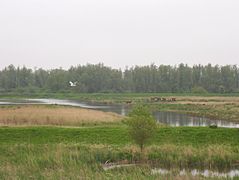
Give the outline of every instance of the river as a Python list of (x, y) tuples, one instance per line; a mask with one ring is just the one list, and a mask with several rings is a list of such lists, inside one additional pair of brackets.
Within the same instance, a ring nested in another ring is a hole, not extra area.
[[(130, 110), (130, 106), (128, 105), (107, 105), (99, 103), (85, 102), (74, 100), (70, 100), (48, 99), (23, 99), (19, 100), (15, 99), (8, 100), (10, 99), (0, 99), (0, 105), (27, 104), (51, 104), (64, 105), (73, 106), (91, 109), (99, 110), (107, 112), (113, 112), (122, 115), (127, 115), (127, 114)], [(234, 128), (239, 128), (239, 124), (232, 122), (220, 120), (216, 120), (204, 117), (199, 117), (183, 114), (172, 112), (163, 112), (157, 111), (159, 112), (153, 112), (154, 117), (155, 117), (158, 122), (172, 126), (208, 126), (214, 124), (215, 124), (219, 127)]]

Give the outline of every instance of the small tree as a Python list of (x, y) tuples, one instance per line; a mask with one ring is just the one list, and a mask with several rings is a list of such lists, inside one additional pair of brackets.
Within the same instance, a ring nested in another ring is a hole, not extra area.
[(129, 133), (130, 137), (135, 141), (135, 143), (139, 145), (142, 153), (145, 144), (149, 142), (149, 141), (154, 135), (156, 131), (157, 126), (156, 121), (153, 117), (149, 111), (147, 107), (143, 106), (137, 106), (129, 113), (129, 117), (126, 122), (127, 122)]
[(193, 87), (191, 91), (192, 93), (203, 94), (207, 94), (208, 93), (206, 89), (200, 86), (196, 86), (194, 87)]

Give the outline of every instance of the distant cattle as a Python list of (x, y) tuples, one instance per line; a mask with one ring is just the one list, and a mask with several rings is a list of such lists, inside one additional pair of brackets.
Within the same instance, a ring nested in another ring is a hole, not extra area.
[(132, 100), (128, 100), (124, 102), (127, 104), (131, 104), (132, 102)]
[(157, 102), (161, 100), (161, 98), (159, 97), (152, 97), (149, 99), (153, 102)]
[(152, 102), (157, 102), (161, 101), (166, 102), (167, 101), (168, 102), (172, 101), (176, 101), (176, 98), (172, 97), (174, 98), (165, 98), (161, 97), (163, 98), (159, 97), (151, 97), (150, 100)]

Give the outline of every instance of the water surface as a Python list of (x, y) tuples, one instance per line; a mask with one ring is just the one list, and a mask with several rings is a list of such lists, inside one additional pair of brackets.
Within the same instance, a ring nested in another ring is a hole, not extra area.
[[(1, 99), (0, 101), (0, 105), (19, 104), (51, 104), (64, 105), (73, 106), (91, 109), (101, 110), (107, 112), (113, 112), (122, 115), (127, 115), (131, 108), (131, 106), (127, 105), (107, 105), (100, 103), (86, 102), (74, 100), (70, 100), (48, 99), (28, 99), (18, 100), (10, 99), (12, 100), (6, 99)], [(172, 112), (153, 112), (153, 114), (157, 121), (171, 126), (208, 126), (214, 124), (215, 124), (220, 127), (235, 128), (239, 128), (239, 124), (232, 122), (225, 121), (221, 120), (216, 120), (208, 118), (203, 117), (199, 117), (183, 114)]]
[[(195, 169), (188, 171), (185, 170), (185, 169), (178, 171), (178, 175), (183, 176), (189, 173), (190, 174), (193, 176), (202, 176), (208, 178), (234, 178), (239, 176), (239, 170), (235, 169), (233, 169), (227, 172), (222, 172), (207, 170), (202, 171)], [(156, 169), (156, 168), (151, 170), (151, 174), (159, 174), (163, 175), (170, 174), (170, 170), (164, 169), (160, 169), (162, 168)]]

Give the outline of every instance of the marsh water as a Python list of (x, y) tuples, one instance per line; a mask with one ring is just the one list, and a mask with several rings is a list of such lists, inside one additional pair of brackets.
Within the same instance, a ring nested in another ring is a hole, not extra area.
[[(227, 172), (223, 172), (207, 170), (203, 170), (203, 171), (195, 169), (191, 170), (187, 170), (183, 169), (184, 170), (181, 170), (177, 173), (178, 175), (183, 176), (187, 174), (191, 174), (193, 177), (196, 176), (201, 176), (207, 178), (229, 178), (231, 179), (239, 176), (239, 170), (235, 169), (233, 169)], [(156, 169), (156, 168), (151, 170), (151, 174), (162, 174), (160, 175), (170, 174), (171, 171), (166, 169)]]
[[(24, 99), (18, 100), (10, 99), (12, 100), (6, 99), (0, 99), (0, 105), (22, 104), (51, 104), (64, 105), (73, 106), (91, 109), (95, 109), (107, 112), (113, 112), (122, 115), (127, 115), (131, 108), (131, 106), (127, 105), (107, 105), (99, 103), (76, 101), (78, 100), (69, 100), (47, 99)], [(158, 112), (153, 112), (153, 114), (157, 121), (164, 124), (167, 124), (171, 126), (208, 126), (214, 124), (215, 124), (220, 127), (237, 128), (239, 128), (239, 124), (233, 123), (235, 122), (231, 122), (220, 120), (216, 120), (203, 117), (199, 117), (183, 114), (172, 112), (164, 112), (156, 111)]]

